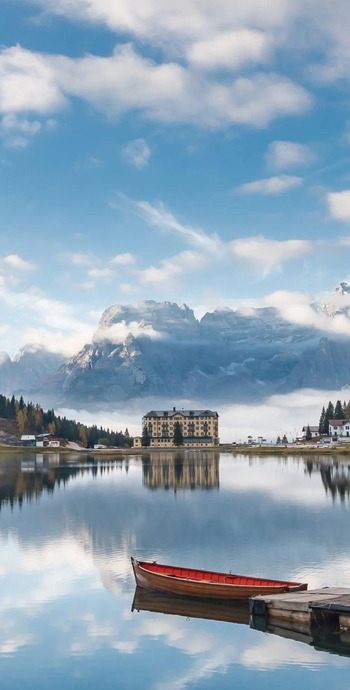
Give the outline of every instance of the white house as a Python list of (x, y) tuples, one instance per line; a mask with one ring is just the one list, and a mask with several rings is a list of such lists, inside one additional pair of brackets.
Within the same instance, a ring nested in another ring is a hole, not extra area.
[[(309, 425), (310, 430), (312, 439), (313, 438), (317, 437), (320, 435), (318, 426), (313, 426)], [(305, 437), (306, 435), (307, 429), (307, 425), (302, 428), (302, 436)]]
[(329, 420), (329, 435), (333, 437), (350, 438), (350, 420)]
[(60, 447), (60, 441), (52, 434), (48, 433), (44, 433), (36, 436), (36, 446), (39, 447)]
[(21, 436), (21, 441), (23, 445), (31, 445), (35, 446), (35, 435), (23, 434)]

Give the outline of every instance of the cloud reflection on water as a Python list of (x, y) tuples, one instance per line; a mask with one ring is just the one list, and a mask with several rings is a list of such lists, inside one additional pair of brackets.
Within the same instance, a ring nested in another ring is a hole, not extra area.
[[(234, 562), (241, 572), (271, 572), (271, 563), (276, 575), (313, 575), (313, 584), (350, 584), (350, 549), (347, 545), (349, 512), (327, 497), (319, 470), (310, 472), (301, 461), (249, 460), (223, 456), (219, 468), (219, 491), (182, 489), (170, 492), (159, 487), (155, 493), (143, 479), (144, 466), (140, 460), (131, 460), (128, 470), (111, 465), (101, 473), (99, 467), (71, 472), (69, 482), (40, 495), (36, 501), (3, 507), (0, 516), (0, 547), (2, 571), (0, 575), (0, 611), (7, 624), (0, 633), (0, 655), (14, 659), (18, 668), (27, 648), (31, 651), (34, 675), (36, 659), (50, 670), (55, 688), (55, 667), (65, 663), (69, 674), (84, 657), (87, 663), (84, 673), (95, 679), (103, 672), (104, 686), (110, 688), (117, 668), (119, 687), (136, 687), (141, 673), (145, 687), (181, 689), (206, 682), (206, 687), (217, 687), (217, 674), (228, 675), (234, 685), (245, 679), (246, 687), (257, 687), (261, 670), (272, 673), (270, 687), (274, 687), (274, 672), (292, 667), (314, 670), (322, 668), (330, 673), (348, 666), (348, 661), (307, 647), (300, 643), (263, 635), (244, 626), (145, 613), (129, 614), (134, 585), (130, 569), (130, 555), (141, 553), (173, 562), (219, 566), (225, 571)], [(19, 485), (18, 473), (12, 466), (8, 475)], [(52, 659), (41, 657), (49, 640)], [(11, 669), (6, 677), (7, 687), (11, 689)], [(80, 687), (72, 681), (68, 688)], [(169, 461), (157, 458), (155, 464)], [(191, 462), (201, 462), (200, 456)]]

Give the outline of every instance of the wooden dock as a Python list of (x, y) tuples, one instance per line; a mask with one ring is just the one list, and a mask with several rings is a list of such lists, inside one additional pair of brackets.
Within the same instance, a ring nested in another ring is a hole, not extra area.
[(346, 631), (350, 630), (350, 588), (325, 588), (298, 592), (252, 597), (249, 602), (250, 613), (254, 622), (254, 627), (261, 627), (261, 619), (265, 619), (267, 624), (274, 624), (281, 628), (289, 629), (291, 625), (295, 631), (299, 626), (301, 633), (306, 627), (311, 630), (315, 628), (321, 628)]

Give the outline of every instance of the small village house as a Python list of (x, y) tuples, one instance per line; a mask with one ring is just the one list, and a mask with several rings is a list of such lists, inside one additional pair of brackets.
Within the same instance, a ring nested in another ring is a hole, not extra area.
[(36, 446), (39, 447), (60, 447), (60, 441), (57, 437), (52, 434), (48, 433), (43, 433), (36, 436)]
[(310, 431), (311, 435), (311, 438), (315, 438), (320, 436), (319, 429), (319, 427), (317, 426), (306, 425), (302, 429), (302, 438), (305, 438), (306, 436), (307, 431), (308, 427), (309, 426)]
[(334, 438), (342, 438), (343, 440), (350, 439), (350, 420), (334, 420), (329, 420), (329, 435)]
[(35, 446), (36, 444), (36, 440), (35, 435), (27, 434), (22, 434), (21, 438), (21, 442), (23, 446)]

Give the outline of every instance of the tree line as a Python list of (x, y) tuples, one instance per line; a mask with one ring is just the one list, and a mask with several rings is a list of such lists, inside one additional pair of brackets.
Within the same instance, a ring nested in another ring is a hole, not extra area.
[(40, 405), (29, 402), (25, 403), (22, 395), (18, 401), (13, 395), (10, 399), (0, 393), (0, 418), (6, 419), (16, 422), (19, 434), (38, 434), (48, 432), (68, 441), (74, 441), (79, 443), (84, 447), (92, 448), (96, 444), (102, 444), (107, 446), (132, 447), (132, 440), (127, 429), (123, 432), (115, 432), (105, 428), (94, 425), (88, 426), (62, 416), (56, 415), (53, 409), (45, 411)]

